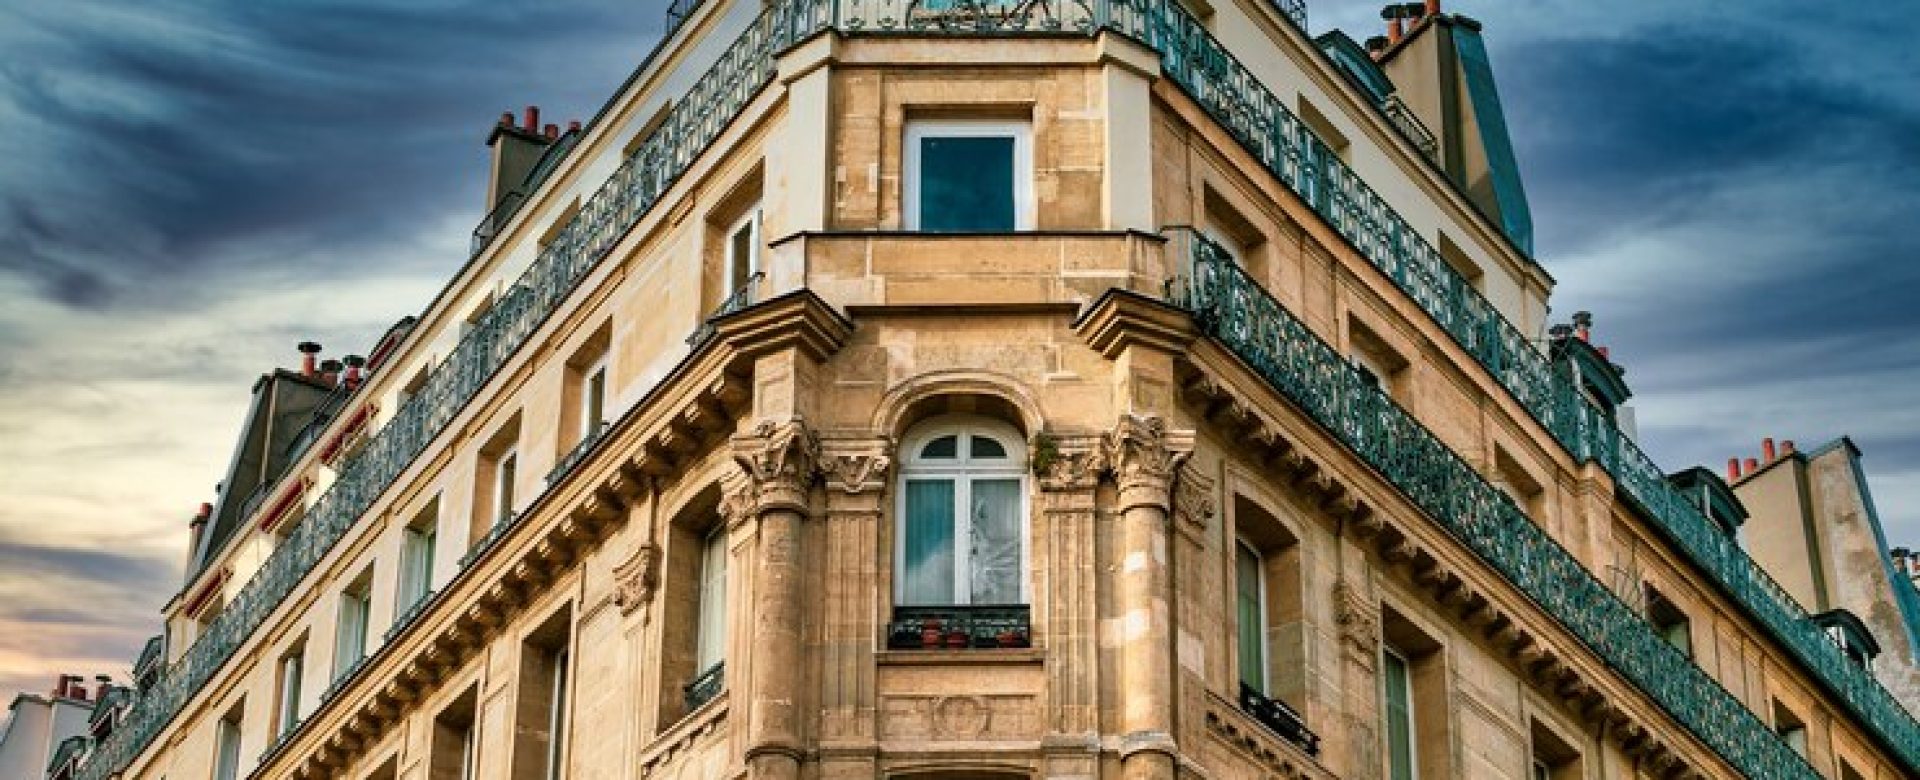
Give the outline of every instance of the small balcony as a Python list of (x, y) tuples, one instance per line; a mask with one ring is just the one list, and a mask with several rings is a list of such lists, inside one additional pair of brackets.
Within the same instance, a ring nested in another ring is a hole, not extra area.
[(717, 663), (702, 672), (683, 687), (685, 712), (691, 713), (713, 700), (725, 687), (724, 663)]
[(1307, 728), (1302, 717), (1282, 701), (1269, 698), (1243, 683), (1239, 687), (1238, 705), (1240, 709), (1270, 731), (1303, 749), (1308, 755), (1317, 757), (1319, 752), (1319, 737)]
[(934, 607), (908, 606), (895, 607), (893, 620), (889, 623), (887, 647), (891, 650), (1023, 649), (1031, 647), (1032, 639), (1029, 607), (1025, 605), (971, 605)]

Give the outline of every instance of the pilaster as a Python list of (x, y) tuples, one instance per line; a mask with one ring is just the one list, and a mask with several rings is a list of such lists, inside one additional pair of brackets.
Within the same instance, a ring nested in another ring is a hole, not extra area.
[(1036, 628), (1048, 651), (1047, 731), (1043, 740), (1047, 777), (1095, 776), (1099, 743), (1098, 559), (1096, 545), (1096, 498), (1101, 474), (1106, 470), (1103, 438), (1097, 435), (1056, 435), (1041, 433), (1030, 443), (1039, 490), (1034, 572), (1040, 583)]
[(821, 772), (825, 776), (873, 776), (876, 732), (875, 668), (876, 638), (881, 632), (876, 620), (881, 611), (878, 601), (882, 583), (880, 564), (886, 548), (883, 525), (894, 446), (888, 438), (873, 438), (826, 440), (822, 446), (821, 472), (824, 479), (824, 528), (814, 536), (822, 541), (817, 592), (822, 593), (822, 617), (818, 650)]

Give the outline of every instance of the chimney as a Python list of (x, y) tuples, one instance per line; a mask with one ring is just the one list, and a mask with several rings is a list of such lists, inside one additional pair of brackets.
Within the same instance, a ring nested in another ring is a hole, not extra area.
[(1390, 19), (1388, 27), (1388, 37), (1389, 45), (1397, 45), (1404, 37), (1403, 20), (1396, 14)]
[(320, 363), (320, 373), (319, 378), (324, 382), (330, 385), (338, 385), (343, 367), (341, 360), (329, 359)]
[(1783, 456), (1790, 456), (1796, 453), (1796, 446), (1794, 440), (1783, 440), (1781, 443), (1781, 449), (1780, 454)]
[(110, 676), (103, 674), (99, 674), (95, 676), (96, 684), (94, 698), (97, 702), (103, 700), (112, 684)]
[(1767, 437), (1762, 439), (1762, 454), (1765, 462), (1770, 463), (1778, 458), (1778, 454), (1774, 438)]
[(569, 133), (581, 131), (582, 127), (581, 120), (569, 120), (567, 129)]
[(1739, 481), (1741, 475), (1740, 463), (1737, 457), (1729, 457), (1727, 463), (1727, 479), (1729, 483)]
[(303, 341), (298, 344), (296, 348), (302, 355), (301, 362), (301, 375), (310, 378), (316, 376), (316, 362), (318, 353), (322, 350), (322, 346), (318, 343), (310, 341)]
[(1576, 337), (1583, 341), (1590, 341), (1590, 333), (1593, 322), (1592, 313), (1585, 311), (1574, 312), (1572, 319)]
[(349, 391), (356, 390), (363, 379), (363, 368), (366, 362), (364, 357), (357, 355), (347, 355), (343, 360), (345, 367), (344, 383)]
[(1745, 472), (1750, 475), (1758, 471), (1759, 464), (1756, 458), (1747, 458), (1744, 463)]
[(557, 129), (552, 126), (542, 127), (539, 107), (534, 105), (525, 106), (520, 123), (516, 125), (511, 112), (505, 112), (491, 130), (485, 144), (492, 150), (490, 165), (492, 177), (488, 184), (486, 209), (490, 214), (510, 195), (526, 195), (521, 190), (528, 176), (552, 142), (552, 138), (543, 133), (543, 128), (557, 136)]
[(1377, 60), (1383, 56), (1388, 45), (1388, 41), (1386, 37), (1382, 36), (1375, 36), (1368, 38), (1365, 42), (1365, 48), (1373, 59)]
[(212, 511), (212, 504), (204, 502), (199, 505), (198, 511), (189, 522), (190, 538), (186, 571), (189, 581), (194, 574), (193, 559), (199, 547)]
[(550, 140), (558, 139), (559, 134), (558, 125), (553, 123), (549, 123), (544, 126), (543, 131), (544, 137)]
[(1441, 0), (1425, 0), (1425, 17), (1436, 17), (1440, 15), (1441, 11)]

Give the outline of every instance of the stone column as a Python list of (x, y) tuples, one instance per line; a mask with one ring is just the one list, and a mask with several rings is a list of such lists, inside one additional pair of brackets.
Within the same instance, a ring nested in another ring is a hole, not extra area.
[(1041, 521), (1035, 529), (1035, 573), (1040, 584), (1035, 627), (1047, 646), (1047, 731), (1043, 740), (1047, 777), (1095, 777), (1100, 744), (1098, 710), (1099, 670), (1096, 526), (1096, 491), (1105, 466), (1100, 435), (1054, 436), (1042, 433), (1031, 446), (1040, 492)]
[(875, 720), (876, 704), (875, 637), (881, 634), (875, 623), (879, 615), (881, 532), (893, 446), (885, 437), (824, 441), (821, 470), (825, 483), (825, 526), (821, 538), (820, 570), (811, 576), (821, 595), (823, 615), (820, 631), (818, 694), (820, 698), (819, 754), (821, 779), (875, 777)]
[(797, 417), (782, 421), (764, 420), (732, 441), (735, 458), (748, 479), (738, 498), (748, 522), (758, 522), (749, 642), (749, 679), (742, 693), (747, 717), (746, 762), (750, 778), (774, 780), (796, 779), (802, 753), (799, 717), (805, 664), (801, 662), (803, 602), (800, 550), (801, 527), (809, 512), (808, 495), (818, 473), (819, 444), (810, 430)]
[(1123, 776), (1129, 780), (1169, 780), (1174, 777), (1178, 751), (1174, 738), (1173, 659), (1168, 524), (1174, 470), (1192, 450), (1191, 432), (1183, 436), (1170, 435), (1160, 417), (1125, 415), (1107, 436), (1106, 453), (1118, 490), (1119, 536), (1119, 572), (1116, 582), (1118, 680)]

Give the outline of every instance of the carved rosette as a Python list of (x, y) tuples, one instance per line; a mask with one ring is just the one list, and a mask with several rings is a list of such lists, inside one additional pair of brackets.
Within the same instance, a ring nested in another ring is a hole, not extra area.
[(819, 467), (828, 489), (840, 491), (848, 495), (857, 495), (870, 491), (883, 491), (892, 465), (892, 443), (884, 438), (869, 441), (831, 442), (825, 445), (825, 453)]
[(1107, 469), (1103, 438), (1093, 435), (1073, 436), (1037, 437), (1030, 445), (1030, 451), (1034, 452), (1033, 471), (1043, 491), (1052, 492), (1090, 491), (1097, 487), (1100, 477)]
[(1351, 659), (1357, 662), (1369, 671), (1373, 670), (1379, 642), (1379, 618), (1373, 604), (1357, 589), (1343, 577), (1336, 581), (1332, 590), (1335, 622), (1342, 645)]
[(1173, 496), (1173, 512), (1181, 529), (1196, 534), (1203, 534), (1208, 528), (1216, 510), (1214, 495), (1214, 479), (1202, 473), (1188, 464), (1184, 464), (1179, 468)]
[(1170, 491), (1175, 471), (1190, 453), (1193, 445), (1191, 432), (1175, 433), (1167, 431), (1164, 420), (1158, 417), (1127, 414), (1121, 417), (1115, 428), (1105, 436), (1105, 457), (1120, 493), (1120, 507), (1123, 511), (1136, 506), (1149, 505), (1169, 510), (1171, 501)]
[(762, 420), (748, 434), (735, 436), (733, 440), (734, 458), (748, 477), (746, 487), (753, 503), (752, 512), (764, 512), (775, 508), (805, 512), (808, 490), (819, 475), (820, 445), (816, 436), (800, 419), (783, 421)]
[(615, 587), (614, 600), (623, 615), (630, 615), (637, 610), (642, 612), (640, 620), (643, 625), (649, 621), (647, 609), (658, 586), (659, 548), (650, 541), (639, 546), (629, 558), (614, 570)]

